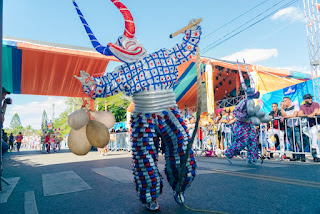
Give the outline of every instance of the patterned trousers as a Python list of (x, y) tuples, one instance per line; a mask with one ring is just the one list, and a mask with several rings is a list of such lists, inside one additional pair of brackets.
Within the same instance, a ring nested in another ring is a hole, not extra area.
[(149, 203), (156, 200), (161, 193), (163, 184), (162, 182), (160, 173), (157, 166), (158, 152), (160, 147), (165, 156), (166, 165), (165, 166), (165, 172), (168, 181), (171, 187), (174, 191), (178, 191), (179, 187), (179, 178), (181, 170), (183, 170), (184, 175), (184, 179), (182, 187), (183, 192), (191, 183), (195, 177), (196, 163), (192, 149), (190, 152), (190, 156), (187, 162), (186, 169), (181, 169), (181, 163), (184, 157), (188, 142), (190, 138), (188, 134), (186, 125), (178, 108), (171, 108), (160, 113), (133, 113), (131, 120), (132, 134), (131, 136), (133, 156), (133, 165), (134, 177), (139, 198), (142, 203)]
[(232, 145), (226, 150), (225, 155), (230, 158), (232, 158), (232, 157), (240, 154), (240, 151), (247, 147), (247, 163), (251, 163), (257, 160), (258, 153), (257, 148), (257, 137), (255, 129), (252, 123), (241, 122), (237, 121), (234, 128), (234, 141)]

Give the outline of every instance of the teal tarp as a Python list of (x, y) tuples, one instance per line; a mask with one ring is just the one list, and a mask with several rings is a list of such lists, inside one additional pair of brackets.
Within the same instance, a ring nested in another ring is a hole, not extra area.
[[(259, 104), (263, 106), (261, 110), (267, 113), (268, 113), (272, 110), (271, 107), (272, 103), (277, 103), (280, 109), (280, 103), (283, 99), (285, 97), (289, 97), (295, 105), (296, 104), (301, 105), (303, 101), (303, 95), (308, 93), (312, 95), (313, 95), (313, 87), (312, 80), (308, 80), (308, 81), (297, 84), (286, 88), (271, 92), (263, 95), (261, 99), (260, 101), (259, 99)], [(318, 83), (320, 81), (319, 77), (318, 79)], [(317, 80), (314, 81), (317, 82)]]

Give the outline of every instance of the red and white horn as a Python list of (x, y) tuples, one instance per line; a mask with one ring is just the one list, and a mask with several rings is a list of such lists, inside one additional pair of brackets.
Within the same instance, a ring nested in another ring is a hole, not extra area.
[(123, 16), (125, 20), (125, 28), (124, 35), (129, 38), (133, 38), (135, 34), (135, 27), (133, 18), (130, 12), (125, 5), (120, 2), (117, 0), (111, 0), (114, 5), (119, 9)]

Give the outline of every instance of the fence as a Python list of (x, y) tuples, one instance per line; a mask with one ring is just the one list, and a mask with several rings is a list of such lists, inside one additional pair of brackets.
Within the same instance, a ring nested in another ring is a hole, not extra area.
[[(320, 117), (309, 118), (307, 117), (296, 117), (294, 118), (288, 118), (282, 121), (279, 119), (275, 119), (271, 121), (271, 126), (269, 130), (266, 129), (262, 123), (260, 126), (260, 135), (262, 143), (268, 152), (273, 153), (279, 153), (280, 160), (284, 154), (303, 155), (310, 154), (314, 156), (318, 151), (319, 154), (318, 143), (318, 133), (320, 128), (318, 124), (318, 120)], [(279, 143), (280, 149), (277, 149), (278, 146), (273, 144), (270, 136), (277, 136)]]
[[(267, 124), (260, 124), (260, 131), (257, 131), (259, 142), (258, 142), (262, 155), (267, 155), (267, 153), (279, 153), (279, 159), (283, 159), (284, 155), (292, 154), (297, 157), (301, 155), (310, 155), (315, 156), (316, 153), (320, 154), (318, 143), (318, 134), (320, 130), (320, 126), (318, 123), (320, 116), (314, 118), (300, 117), (283, 119), (283, 123), (280, 118), (271, 121), (269, 130), (267, 128)], [(204, 139), (199, 141), (195, 141), (193, 148), (196, 154), (201, 155), (208, 150), (213, 150), (219, 157), (227, 147), (228, 148), (233, 142), (232, 129), (229, 124), (215, 124), (213, 130), (204, 129), (203, 133)], [(276, 124), (274, 121), (277, 121), (277, 126), (273, 126)], [(242, 151), (241, 154), (245, 153), (247, 151)], [(272, 136), (277, 140), (272, 140)]]
[[(314, 118), (298, 117), (285, 119), (283, 122), (279, 119), (275, 119), (271, 121), (269, 130), (267, 128), (267, 124), (261, 124), (260, 129), (257, 133), (259, 136), (259, 140), (261, 147), (261, 153), (279, 153), (279, 158), (282, 158), (284, 154), (290, 154), (301, 155), (320, 153), (317, 145), (318, 141), (318, 134), (320, 130), (320, 125), (317, 124), (320, 116)], [(203, 155), (206, 150), (213, 150), (218, 155), (222, 154), (224, 150), (230, 146), (233, 142), (232, 130), (232, 126), (228, 124), (216, 124), (210, 128), (206, 128), (202, 127), (202, 137), (201, 139), (196, 135), (193, 146), (196, 155)], [(126, 151), (131, 151), (132, 144), (130, 140), (130, 133), (127, 132), (111, 134), (111, 139), (107, 147), (111, 151), (117, 151), (121, 150)], [(274, 143), (271, 136), (277, 136), (277, 141), (280, 143)], [(276, 127), (273, 125), (278, 124)], [(42, 147), (43, 151), (45, 147)]]
[(124, 133), (120, 133), (112, 134), (110, 135), (111, 139), (115, 139), (110, 141), (107, 147), (111, 151), (117, 151), (122, 150), (127, 151), (131, 151), (131, 148), (132, 144), (130, 140), (130, 134), (127, 132), (122, 132)]

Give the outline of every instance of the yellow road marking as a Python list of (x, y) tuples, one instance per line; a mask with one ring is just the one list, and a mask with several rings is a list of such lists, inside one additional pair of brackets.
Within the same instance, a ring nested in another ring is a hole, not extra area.
[(224, 170), (213, 169), (209, 171), (211, 171), (215, 173), (229, 175), (248, 178), (261, 180), (268, 181), (283, 183), (288, 184), (303, 186), (308, 187), (319, 188), (320, 190), (320, 183), (318, 182), (308, 181), (293, 179), (286, 178), (280, 177), (268, 176), (262, 175), (258, 175), (247, 173), (235, 172)]

